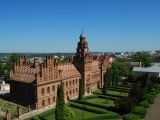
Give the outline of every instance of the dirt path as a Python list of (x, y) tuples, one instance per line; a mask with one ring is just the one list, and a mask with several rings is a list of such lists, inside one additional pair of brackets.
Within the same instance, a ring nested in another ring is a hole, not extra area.
[(152, 105), (150, 107), (148, 111), (148, 113), (145, 119), (143, 120), (160, 120), (160, 93), (155, 100), (155, 103)]

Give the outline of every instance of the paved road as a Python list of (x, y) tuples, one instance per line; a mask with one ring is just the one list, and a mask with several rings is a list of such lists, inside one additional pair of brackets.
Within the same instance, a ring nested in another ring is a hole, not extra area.
[(160, 120), (160, 93), (155, 100), (155, 102), (152, 106), (151, 104), (149, 111), (148, 109), (148, 113), (145, 119), (143, 120)]

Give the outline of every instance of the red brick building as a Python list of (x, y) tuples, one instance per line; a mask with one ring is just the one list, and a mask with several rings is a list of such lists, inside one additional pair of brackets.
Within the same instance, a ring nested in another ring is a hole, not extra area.
[(54, 58), (50, 56), (46, 57), (46, 59), (45, 63), (41, 64), (40, 63), (38, 59), (34, 59), (34, 63), (32, 64), (28, 62), (27, 63), (27, 58), (24, 56), (20, 57), (19, 63), (15, 65), (13, 69), (10, 73), (10, 88), (11, 100), (19, 104), (26, 106), (30, 105), (31, 106), (38, 109), (48, 106), (53, 105), (55, 105), (57, 96), (57, 86), (62, 82), (64, 83), (64, 87), (65, 99), (74, 99), (78, 97), (79, 93), (79, 79), (84, 80), (85, 95), (88, 95), (99, 87), (103, 87), (103, 81), (105, 77), (106, 72), (110, 65), (112, 61), (112, 57), (107, 55), (101, 56), (91, 56), (89, 52), (88, 44), (86, 40), (85, 35), (82, 33), (80, 36), (80, 41), (78, 42), (77, 51), (76, 55), (72, 58), (69, 59), (67, 63), (60, 63), (58, 59), (54, 59)]

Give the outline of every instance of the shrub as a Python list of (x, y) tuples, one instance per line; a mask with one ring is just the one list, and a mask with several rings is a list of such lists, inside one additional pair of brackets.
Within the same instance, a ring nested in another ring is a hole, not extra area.
[(157, 97), (157, 93), (155, 92), (149, 92), (149, 94), (155, 96), (153, 97)]
[(65, 106), (65, 107), (64, 120), (72, 120), (74, 117), (74, 113), (69, 107)]
[(140, 120), (140, 119), (137, 115), (131, 114), (127, 114), (123, 116), (123, 120)]
[(147, 101), (142, 101), (141, 103), (140, 101), (140, 106), (147, 108), (149, 108), (149, 102)]
[(146, 94), (146, 90), (136, 85), (134, 86), (133, 86), (129, 93), (129, 96), (132, 97), (136, 98), (138, 101), (142, 100), (143, 96)]
[(138, 103), (136, 98), (126, 98), (119, 100), (115, 101), (115, 105), (117, 110), (120, 114), (126, 114), (130, 112), (131, 112), (132, 108), (136, 105), (138, 104), (136, 103)]
[(157, 90), (155, 91), (159, 91), (160, 93), (160, 85), (156, 85), (153, 87)]
[(155, 103), (154, 102), (155, 96), (151, 94), (147, 94), (144, 96), (144, 100), (146, 100), (151, 104)]
[(145, 117), (147, 113), (147, 109), (143, 107), (139, 106), (137, 106), (133, 108), (132, 113), (139, 116), (140, 118), (144, 118)]

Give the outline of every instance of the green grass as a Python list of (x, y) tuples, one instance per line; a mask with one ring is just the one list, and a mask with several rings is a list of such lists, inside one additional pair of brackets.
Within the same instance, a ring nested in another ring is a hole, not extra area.
[(1, 99), (0, 100), (0, 106), (4, 104), (6, 101), (5, 101)]
[(115, 105), (114, 106), (114, 101), (112, 100), (106, 99), (108, 100), (101, 98), (93, 98), (95, 99), (91, 99), (85, 100), (90, 103), (94, 103), (100, 105), (102, 105), (108, 107), (114, 107)]
[(17, 106), (11, 103), (7, 102), (2, 108), (2, 111), (5, 112), (8, 110), (12, 113), (15, 113), (17, 110)]
[[(110, 111), (108, 111), (104, 108), (110, 107), (114, 107), (114, 100), (116, 99), (120, 99), (128, 96), (128, 91), (132, 88), (129, 86), (130, 87), (124, 86), (119, 86), (116, 88), (112, 88), (109, 90), (108, 91), (107, 100), (104, 98), (107, 96), (101, 95), (101, 89), (99, 89), (94, 92), (95, 94), (95, 95), (87, 97), (84, 98), (86, 98), (85, 101), (88, 102), (88, 106), (87, 103), (84, 107), (83, 103), (70, 102), (70, 107), (74, 112), (75, 116), (73, 120), (106, 120), (104, 119), (111, 120), (121, 120), (121, 119), (118, 114)], [(47, 111), (41, 114), (35, 116), (31, 118), (25, 119), (28, 120), (54, 120), (55, 116), (54, 109)], [(98, 105), (103, 107), (93, 106), (93, 104), (97, 104)], [(99, 112), (98, 111), (103, 111), (102, 112), (102, 114), (98, 114)], [(99, 110), (96, 112), (95, 111), (93, 112), (93, 109)], [(90, 105), (89, 104), (89, 103), (93, 103), (92, 106)], [(91, 110), (92, 112), (88, 112)], [(73, 105), (73, 106), (71, 105), (72, 103)], [(75, 105), (77, 106), (74, 106)], [(87, 108), (89, 109), (86, 109)]]
[[(72, 108), (71, 106), (71, 108), (74, 112), (74, 119), (72, 120), (79, 120), (86, 119), (99, 116), (99, 114), (94, 113), (82, 110), (76, 108)], [(25, 119), (27, 120), (31, 120), (33, 119), (38, 120), (43, 120), (41, 119), (46, 120), (55, 120), (55, 116), (54, 109), (50, 110), (46, 112), (43, 113), (31, 118)]]

